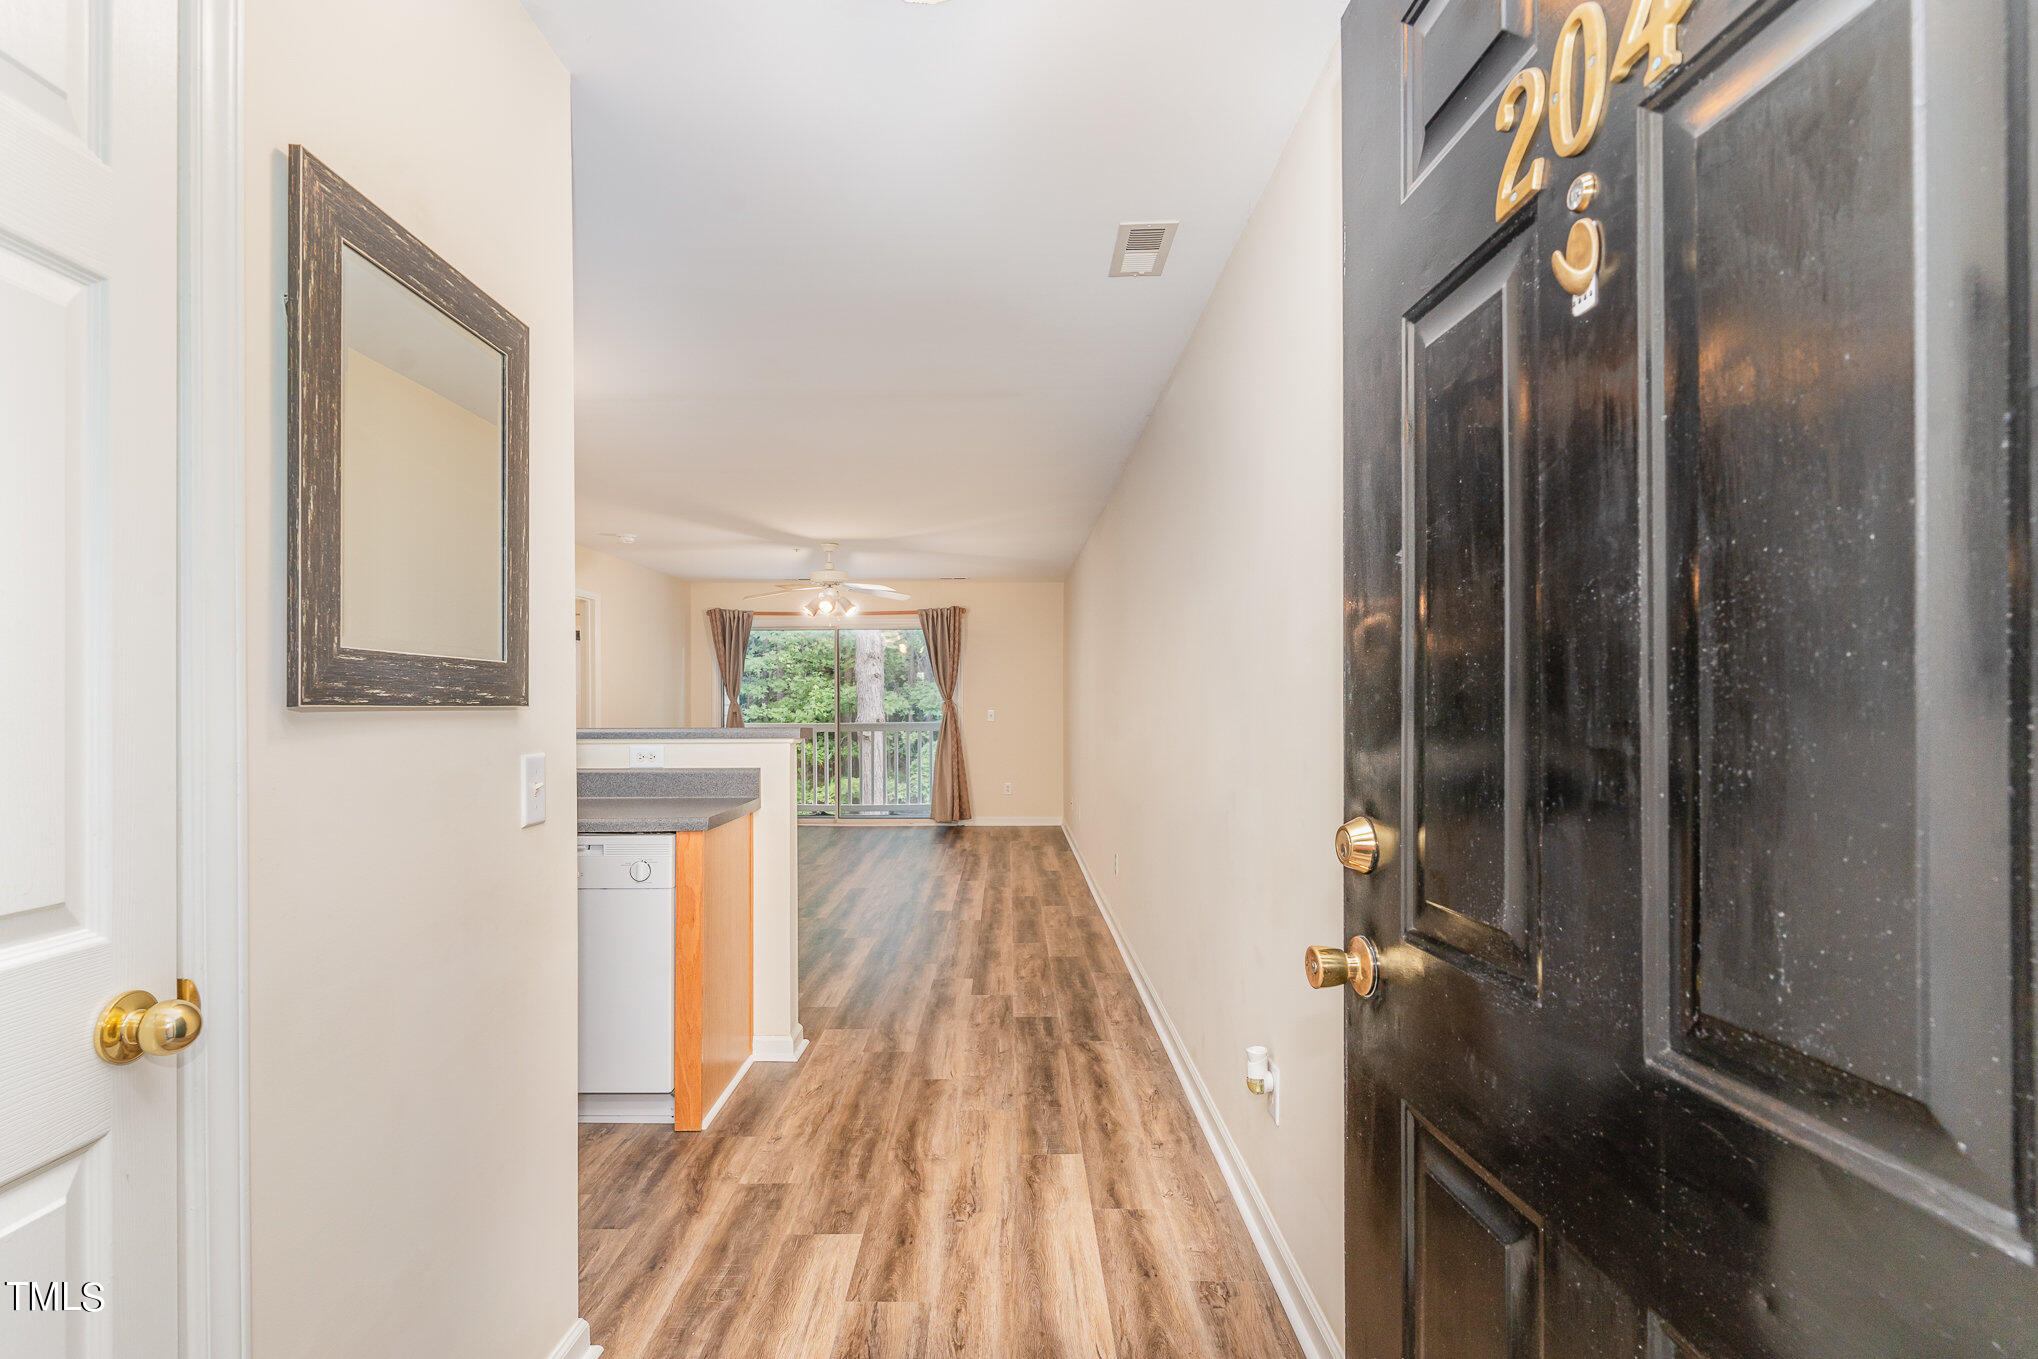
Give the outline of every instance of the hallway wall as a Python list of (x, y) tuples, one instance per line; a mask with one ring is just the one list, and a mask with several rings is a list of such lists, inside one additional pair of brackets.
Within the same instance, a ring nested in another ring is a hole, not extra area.
[[(1342, 804), (1340, 647), (1342, 444), (1340, 79), (1334, 54), (1068, 583), (1068, 833), (1176, 1031), (1323, 1314), (1333, 1344), (1343, 1335), (1342, 995), (1307, 991), (1300, 963), (1306, 944), (1340, 941), (1342, 885), (1330, 845)], [(1283, 1073), (1283, 1124), (1242, 1087), (1243, 1048), (1266, 1043)]]
[[(245, 7), (248, 861), (253, 1352), (267, 1359), (428, 1354), (446, 1359), (548, 1359), (576, 1320), (576, 916), (573, 853), (573, 294), (568, 74), (515, 0), (268, 0)], [(299, 141), (530, 326), (530, 704), (513, 710), (291, 711), (284, 707), (286, 149)], [(520, 830), (515, 795), (521, 754), (546, 752), (553, 789), (548, 823)]]
[(597, 725), (612, 727), (676, 727), (686, 725), (690, 590), (688, 581), (578, 545), (575, 550), (575, 588), (599, 596), (596, 630), (599, 707)]

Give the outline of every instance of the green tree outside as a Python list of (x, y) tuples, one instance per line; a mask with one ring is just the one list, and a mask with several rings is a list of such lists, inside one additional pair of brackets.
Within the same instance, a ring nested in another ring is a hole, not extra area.
[[(753, 629), (746, 654), (741, 695), (745, 721), (754, 725), (797, 724), (829, 728), (840, 722), (931, 722), (940, 719), (940, 702), (920, 629), (760, 629)], [(844, 734), (839, 741), (832, 730), (810, 736), (814, 758), (801, 762), (821, 774), (840, 766), (843, 802), (860, 803), (861, 771), (869, 767), (875, 780), (884, 755), (881, 734)], [(918, 804), (927, 800), (926, 771), (914, 769), (906, 784), (869, 800), (875, 804), (890, 799)], [(833, 804), (832, 791), (825, 786), (798, 790), (803, 805)]]

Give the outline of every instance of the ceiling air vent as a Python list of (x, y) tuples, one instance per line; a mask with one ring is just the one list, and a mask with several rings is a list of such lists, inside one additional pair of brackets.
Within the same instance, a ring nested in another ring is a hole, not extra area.
[(1157, 223), (1128, 223), (1119, 225), (1109, 277), (1152, 277), (1161, 273), (1168, 258), (1179, 222), (1161, 222)]

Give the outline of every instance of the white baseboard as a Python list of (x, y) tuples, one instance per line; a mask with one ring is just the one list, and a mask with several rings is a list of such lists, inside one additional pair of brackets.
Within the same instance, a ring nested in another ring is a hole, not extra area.
[(1064, 825), (1060, 817), (1016, 817), (973, 817), (962, 823), (943, 823), (924, 818), (909, 818), (855, 817), (838, 819), (822, 817), (800, 819), (799, 826), (827, 826), (847, 828), (924, 828), (955, 824), (972, 827), (1056, 827)]
[(549, 1355), (547, 1359), (599, 1359), (604, 1347), (592, 1344), (589, 1323), (583, 1319), (578, 1319)]
[(775, 1062), (797, 1062), (808, 1046), (808, 1041), (804, 1036), (803, 1026), (796, 1024), (791, 1036), (761, 1035), (754, 1039), (752, 1061)]
[(706, 1131), (731, 1097), (756, 1060), (755, 1052), (751, 1056), (746, 1058), (735, 1075), (702, 1119), (702, 1131)]
[(1120, 952), (1240, 1212), (1307, 1359), (1343, 1359), (1343, 1342), (1310, 1288), (1198, 1071), (1187, 1058), (1185, 1045), (1118, 924), (1110, 906), (1066, 826), (1063, 834)]
[[(675, 1099), (672, 1094), (640, 1093), (582, 1093), (579, 1097), (579, 1122), (584, 1123), (655, 1123), (672, 1124), (675, 1116)], [(758, 1058), (754, 1053), (743, 1064), (702, 1120), (702, 1130), (707, 1130)]]
[(674, 1121), (675, 1106), (673, 1094), (631, 1093), (582, 1093), (579, 1097), (579, 1121), (583, 1123), (663, 1123), (669, 1125)]

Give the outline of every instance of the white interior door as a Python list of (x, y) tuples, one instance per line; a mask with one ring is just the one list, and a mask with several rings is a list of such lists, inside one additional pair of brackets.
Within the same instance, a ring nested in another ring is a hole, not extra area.
[(156, 1359), (177, 1354), (176, 1059), (147, 1057), (121, 1067), (100, 1062), (91, 1041), (95, 1018), (114, 996), (137, 987), (163, 997), (175, 994), (176, 815), (177, 7), (175, 0), (0, 0), (0, 1353), (11, 1359)]

